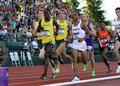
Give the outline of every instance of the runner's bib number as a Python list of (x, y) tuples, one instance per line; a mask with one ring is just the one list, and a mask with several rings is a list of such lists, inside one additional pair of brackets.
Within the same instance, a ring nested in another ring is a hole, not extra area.
[(50, 36), (50, 34), (49, 30), (45, 30), (39, 33), (37, 33), (37, 36)]
[(101, 39), (100, 42), (102, 43), (106, 43), (108, 41), (105, 39)]
[(58, 34), (64, 34), (64, 30), (62, 29), (61, 28), (58, 32)]
[(108, 39), (101, 39), (100, 42), (100, 46), (102, 47), (106, 47), (108, 45), (107, 40)]
[(48, 30), (44, 30), (46, 31), (42, 31), (44, 32), (43, 36), (50, 36), (50, 31)]
[(73, 37), (74, 39), (78, 39), (78, 37), (79, 33), (74, 33)]

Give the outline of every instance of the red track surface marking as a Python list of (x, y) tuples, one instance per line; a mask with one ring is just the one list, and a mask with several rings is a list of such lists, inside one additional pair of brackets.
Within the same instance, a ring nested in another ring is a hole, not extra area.
[[(23, 67), (10, 67), (9, 70), (9, 77), (10, 75), (9, 82), (9, 86), (38, 86), (42, 85), (55, 83), (66, 82), (71, 81), (73, 79), (73, 75), (71, 67), (71, 65), (65, 64), (61, 66), (61, 74), (54, 80), (50, 79), (51, 77), (51, 73), (52, 73), (50, 69), (49, 68), (48, 79), (44, 80), (42, 80), (39, 78), (40, 76), (43, 72), (43, 66), (39, 66)], [(96, 77), (94, 78), (108, 76), (116, 75), (115, 71), (117, 67), (117, 63), (116, 62), (112, 62), (111, 65), (113, 69), (114, 70), (110, 73), (107, 73), (107, 69), (104, 63), (96, 63)], [(82, 69), (83, 65), (81, 63), (79, 66), (80, 72), (80, 76), (81, 80), (89, 79), (93, 78), (91, 76), (91, 67), (88, 67), (88, 70), (84, 73), (83, 74)], [(83, 83), (83, 86), (90, 86), (88, 85), (84, 85)], [(95, 85), (89, 85), (92, 86), (97, 86)], [(105, 86), (103, 85), (98, 85), (101, 86)], [(103, 83), (102, 81), (101, 84)], [(113, 85), (116, 86), (118, 85)], [(114, 79), (113, 81), (115, 81)], [(107, 86), (109, 86), (108, 84)], [(120, 85), (120, 82), (119, 83)]]

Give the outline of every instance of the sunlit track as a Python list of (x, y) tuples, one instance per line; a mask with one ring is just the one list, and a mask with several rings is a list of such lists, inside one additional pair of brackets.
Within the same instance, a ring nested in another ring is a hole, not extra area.
[[(50, 75), (49, 77), (47, 80), (40, 80), (39, 77), (40, 76), (32, 76), (30, 77), (25, 77), (27, 78), (23, 77), (18, 79), (14, 79), (17, 81), (13, 81), (13, 83), (19, 83), (19, 81), (20, 81), (24, 82), (29, 80), (30, 81), (34, 81), (39, 80), (39, 82), (43, 83), (42, 82), (48, 81), (48, 79), (50, 80)], [(68, 75), (64, 76), (66, 78), (62, 78), (64, 77), (62, 76), (57, 77), (57, 80), (67, 79), (68, 78), (72, 78), (73, 77), (72, 73), (71, 75), (66, 74)], [(86, 79), (91, 78), (90, 74), (84, 74), (86, 75), (81, 75), (80, 78), (82, 79)], [(101, 77), (105, 76), (102, 72), (98, 74), (97, 73), (97, 77)], [(106, 76), (117, 75), (114, 73), (107, 74), (106, 72)], [(28, 82), (26, 83), (30, 83), (32, 82)], [(23, 79), (24, 79), (24, 80), (23, 81)], [(12, 82), (11, 82), (11, 83), (12, 83)]]
[[(43, 71), (42, 69), (41, 71), (37, 71), (29, 72), (24, 71), (22, 72), (17, 72), (14, 74), (15, 73), (10, 73), (11, 78), (12, 77), (16, 76), (20, 76), (23, 75), (21, 76), (25, 75), (38, 74), (39, 73), (40, 75)], [(96, 70), (104, 70), (102, 69), (106, 70), (104, 69), (108, 70), (105, 68), (106, 69), (102, 68), (96, 68)], [(69, 72), (67, 71), (64, 70), (64, 71), (61, 72), (64, 73)], [(91, 70), (89, 67), (87, 71), (90, 72)], [(112, 69), (116, 68), (117, 67), (112, 67)], [(49, 74), (53, 73), (51, 72), (50, 70)], [(81, 68), (79, 69), (81, 70)], [(81, 72), (83, 71), (79, 71)], [(66, 66), (67, 66), (67, 65), (66, 64)], [(32, 74), (29, 74), (30, 73)]]
[[(21, 74), (25, 74), (26, 72), (26, 74), (31, 73), (37, 73), (35, 72), (39, 73), (38, 72), (42, 73), (43, 71), (43, 66), (33, 66), (29, 67), (30, 66), (26, 67), (11, 67), (9, 68), (9, 72), (10, 76), (12, 76)], [(98, 64), (98, 67), (96, 67), (96, 70), (100, 70), (104, 69), (105, 70), (106, 69), (107, 71), (105, 64), (103, 63), (97, 63), (96, 62), (96, 66)], [(72, 71), (71, 66), (69, 64), (65, 64), (65, 68), (63, 65), (61, 68), (61, 70), (64, 70), (61, 72), (67, 72), (66, 68), (69, 68), (69, 71)], [(112, 64), (113, 69), (114, 68), (118, 67), (115, 65), (118, 63), (114, 62)], [(79, 64), (79, 69), (82, 70), (83, 64)], [(87, 71), (91, 71), (91, 66), (90, 68), (89, 66)], [(101, 65), (99, 68), (99, 64)], [(48, 73), (51, 73), (51, 69), (50, 72)], [(49, 71), (49, 70), (48, 69), (48, 71)], [(81, 72), (81, 71), (80, 70), (80, 72)]]
[[(39, 73), (36, 72), (36, 73), (27, 74), (15, 75), (10, 76), (11, 81), (12, 79), (16, 79), (15, 80), (17, 79), (28, 78), (34, 77), (37, 77), (41, 74)], [(58, 75), (61, 76), (66, 76), (66, 74), (69, 75), (73, 75), (73, 73), (71, 72), (64, 72), (61, 74)], [(84, 73), (82, 72), (80, 72), (80, 75), (84, 74), (82, 75), (86, 74), (84, 75), (90, 75), (91, 71), (89, 69), (88, 71)], [(100, 69), (96, 69), (99, 70), (95, 72), (98, 73), (98, 74), (102, 72), (106, 72), (106, 70)], [(49, 73), (48, 76), (49, 77), (52, 73)], [(106, 74), (110, 74), (112, 73), (108, 73)], [(113, 71), (115, 71), (114, 69)], [(64, 74), (63, 75), (63, 73), (64, 73)]]
[[(64, 78), (60, 78), (55, 80), (46, 79), (48, 80), (41, 80), (43, 81), (36, 79), (38, 80), (34, 79), (32, 81), (22, 82), (14, 83), (8, 85), (10, 86), (15, 86), (28, 84), (34, 84), (43, 85), (47, 82), (47, 84), (54, 83), (66, 82), (71, 81), (71, 79), (74, 77), (68, 77)], [(86, 75), (87, 76), (81, 76), (82, 79), (80, 80), (90, 79), (90, 77)], [(100, 75), (102, 74), (99, 74), (99, 78), (101, 76), (102, 77), (104, 77), (103, 73), (102, 76)], [(115, 74), (111, 75), (112, 76)], [(30, 85), (26, 85), (28, 86)], [(31, 85), (33, 86), (35, 85)], [(86, 77), (86, 78), (85, 79), (85, 77)]]
[[(72, 69), (71, 69), (69, 64), (66, 64), (62, 65), (61, 69), (61, 73), (56, 79), (52, 80), (51, 78), (51, 74), (52, 74), (51, 70), (49, 70), (48, 77), (49, 78), (45, 80), (41, 80), (40, 77), (41, 73), (42, 75), (43, 70), (43, 66), (39, 66), (25, 67), (18, 67), (14, 68), (16, 67), (9, 68), (9, 86), (38, 86), (48, 84), (59, 83), (64, 82), (68, 82), (72, 80), (73, 78), (73, 76)], [(112, 62), (114, 63), (111, 63), (113, 71), (111, 73), (107, 73), (107, 70), (105, 65), (103, 64), (105, 63), (97, 63), (96, 66), (97, 66), (96, 69), (96, 77), (94, 78), (98, 78), (108, 76), (113, 76), (118, 75), (115, 72), (115, 71), (117, 67), (117, 63), (116, 62)], [(83, 65), (81, 63), (80, 65), (80, 69), (79, 67), (80, 72), (80, 76), (81, 80), (91, 79), (92, 78), (91, 75), (91, 67), (89, 67), (87, 71), (84, 73), (83, 74), (82, 69)], [(17, 71), (21, 69), (22, 69), (22, 71)], [(42, 71), (39, 70), (41, 69)]]

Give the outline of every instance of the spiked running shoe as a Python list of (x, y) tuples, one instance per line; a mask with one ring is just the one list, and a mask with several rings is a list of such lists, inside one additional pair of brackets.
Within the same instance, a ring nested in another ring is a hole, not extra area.
[(95, 74), (95, 72), (96, 71), (92, 70), (92, 77), (93, 77), (97, 76)]
[(61, 73), (59, 68), (58, 67), (55, 71), (56, 74), (60, 74)]
[(42, 75), (40, 78), (41, 79), (47, 79), (47, 76), (43, 74)]
[(88, 64), (84, 64), (83, 72), (86, 72)]

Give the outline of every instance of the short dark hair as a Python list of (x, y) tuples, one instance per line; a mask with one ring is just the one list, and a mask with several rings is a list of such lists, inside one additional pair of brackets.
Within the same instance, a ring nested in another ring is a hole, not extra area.
[(44, 10), (44, 14), (45, 13), (51, 14), (51, 12), (49, 8), (47, 8)]
[(115, 10), (120, 10), (120, 7), (118, 7), (114, 10), (117, 11)]
[(99, 23), (103, 23), (107, 25), (107, 22), (106, 21), (102, 21)]

